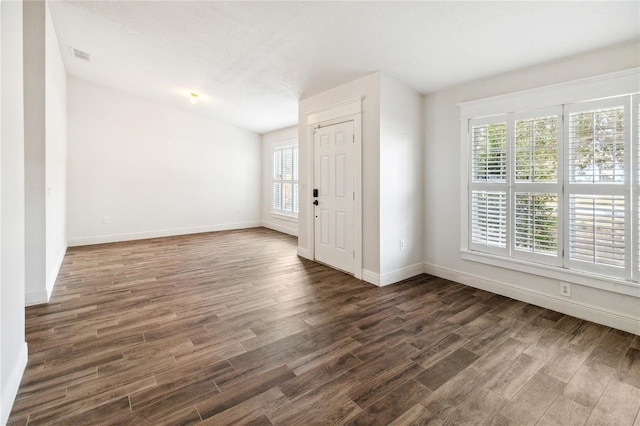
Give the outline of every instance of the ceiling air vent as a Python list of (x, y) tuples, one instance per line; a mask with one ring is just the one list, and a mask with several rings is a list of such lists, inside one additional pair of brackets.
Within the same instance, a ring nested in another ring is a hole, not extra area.
[(86, 52), (70, 47), (71, 53), (74, 57), (85, 61), (90, 61), (90, 54)]

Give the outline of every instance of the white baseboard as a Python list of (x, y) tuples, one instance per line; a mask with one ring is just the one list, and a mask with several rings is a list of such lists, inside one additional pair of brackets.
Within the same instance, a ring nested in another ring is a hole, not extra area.
[(367, 270), (363, 269), (362, 272), (362, 280), (380, 287), (380, 274)]
[(33, 293), (25, 293), (25, 306), (32, 306), (37, 305), (44, 304), (48, 303), (49, 297), (49, 293), (45, 290)]
[(68, 246), (71, 247), (98, 244), (136, 240), (163, 237), (192, 234), (210, 232), (230, 230), (252, 228), (263, 226), (261, 221), (250, 222), (226, 224), (202, 226), (198, 227), (180, 228), (152, 231), (121, 234), (117, 234), (101, 236), (72, 238), (68, 240)]
[(48, 303), (54, 288), (57, 277), (65, 256), (67, 247), (65, 246), (59, 253), (54, 266), (53, 270), (51, 270), (49, 276), (46, 277), (46, 286), (45, 290), (33, 293), (29, 293), (25, 294), (25, 306), (31, 306)]
[(283, 225), (265, 221), (263, 221), (262, 224), (263, 227), (277, 231), (283, 233), (294, 236), (298, 237), (298, 231), (297, 227), (291, 227)]
[(63, 263), (67, 248), (66, 244), (59, 253), (53, 268), (50, 272), (49, 276), (47, 278), (46, 290), (47, 292), (47, 303), (50, 298), (54, 288), (58, 274)]
[(28, 361), (28, 354), (27, 343), (23, 342), (20, 346), (18, 357), (8, 377), (4, 388), (1, 394), (0, 411), (0, 424), (5, 425), (8, 419), (20, 385), (22, 377)]
[(546, 308), (572, 316), (608, 326), (635, 334), (640, 334), (640, 319), (626, 316), (600, 308), (555, 297), (511, 284), (490, 280), (470, 274), (425, 263), (424, 268), (425, 273), (498, 294)]
[(297, 255), (306, 259), (310, 260), (314, 260), (313, 256), (311, 254), (310, 250), (306, 248), (298, 246), (297, 251)]
[(407, 267), (383, 274), (378, 274), (367, 270), (363, 270), (362, 279), (365, 281), (378, 286), (386, 286), (418, 275), (424, 273), (424, 264), (421, 263), (413, 265)]

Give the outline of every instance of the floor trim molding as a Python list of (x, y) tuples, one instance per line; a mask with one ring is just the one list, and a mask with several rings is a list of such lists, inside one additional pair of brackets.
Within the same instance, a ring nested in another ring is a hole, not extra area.
[(45, 290), (33, 293), (25, 293), (25, 306), (31, 306), (48, 303), (49, 297), (49, 293)]
[(66, 243), (60, 251), (54, 267), (50, 272), (49, 276), (47, 278), (47, 283), (46, 287), (47, 293), (47, 303), (50, 298), (54, 288), (56, 281), (57, 277), (65, 257), (67, 249)]
[(28, 360), (28, 350), (27, 343), (23, 342), (20, 346), (18, 357), (16, 363), (11, 370), (4, 390), (1, 396), (2, 399), (0, 405), (0, 424), (4, 425), (8, 420), (12, 408), (19, 389), (22, 377), (24, 373)]
[(425, 273), (498, 294), (546, 308), (579, 318), (598, 323), (635, 334), (640, 334), (640, 320), (622, 315), (599, 308), (554, 297), (510, 284), (503, 283), (462, 272), (425, 263), (424, 268)]
[(241, 229), (261, 227), (263, 223), (260, 221), (225, 224), (194, 227), (182, 228), (176, 228), (163, 230), (139, 232), (134, 233), (116, 234), (101, 236), (72, 238), (68, 240), (68, 246), (70, 247), (99, 244), (137, 240), (153, 238), (174, 236), (201, 233)]
[(298, 232), (297, 228), (287, 226), (279, 224), (266, 221), (264, 221), (261, 223), (263, 227), (277, 231), (283, 233), (297, 237), (298, 236)]
[(363, 280), (377, 286), (387, 286), (421, 274), (424, 272), (424, 267), (422, 263), (419, 263), (387, 273), (379, 274), (367, 270), (363, 270)]

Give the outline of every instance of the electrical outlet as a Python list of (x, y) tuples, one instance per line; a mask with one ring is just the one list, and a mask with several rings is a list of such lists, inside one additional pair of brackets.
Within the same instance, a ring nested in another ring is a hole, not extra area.
[(400, 250), (404, 250), (405, 246), (405, 241), (404, 239), (400, 239), (399, 242), (399, 246)]
[(102, 223), (104, 224), (108, 224), (109, 222), (109, 218), (108, 216), (104, 216), (102, 219)]
[(560, 293), (562, 296), (569, 297), (571, 296), (571, 290), (570, 283), (565, 282), (561, 282), (560, 285)]

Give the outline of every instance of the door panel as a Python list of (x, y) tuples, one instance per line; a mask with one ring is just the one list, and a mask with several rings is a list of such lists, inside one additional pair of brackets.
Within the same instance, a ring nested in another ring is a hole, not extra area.
[(354, 126), (352, 121), (319, 128), (314, 133), (314, 188), (318, 188), (318, 205), (314, 207), (315, 225), (315, 258), (319, 261), (339, 269), (352, 273), (354, 272), (354, 222), (353, 218), (354, 208), (353, 186), (354, 182), (353, 169), (354, 147), (353, 138)]

